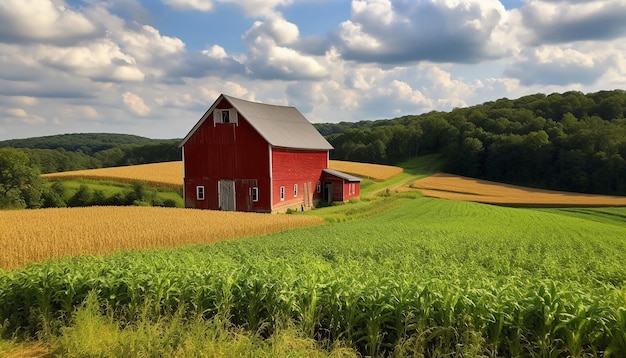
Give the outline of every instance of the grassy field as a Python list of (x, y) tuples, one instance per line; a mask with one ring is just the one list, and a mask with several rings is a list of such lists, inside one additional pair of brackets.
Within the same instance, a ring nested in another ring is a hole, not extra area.
[[(586, 355), (623, 356), (626, 352), (626, 270), (622, 256), (626, 249), (626, 227), (617, 224), (626, 214), (625, 208), (593, 209), (573, 213), (570, 209), (534, 209), (501, 207), (468, 202), (416, 197), (408, 192), (380, 197), (388, 209), (349, 220), (213, 245), (119, 253), (103, 257), (70, 258), (0, 273), (0, 319), (6, 320), (5, 329), (11, 333), (21, 325), (21, 332), (55, 331), (44, 322), (75, 327), (72, 314), (92, 291), (106, 308), (102, 319), (121, 330), (139, 331), (146, 318), (155, 325), (182, 317), (203, 317), (204, 322), (216, 319), (226, 325), (226, 332), (243, 330), (259, 337), (272, 337), (284, 327), (296, 329), (292, 336), (311, 340), (327, 354), (337, 345), (350, 347), (352, 354), (428, 356), (450, 354), (469, 356), (582, 356)], [(59, 353), (69, 355), (73, 347), (60, 339), (70, 328), (53, 333), (51, 340)], [(173, 338), (166, 349), (183, 348)]]
[[(510, 207), (424, 197), (407, 185), (437, 170), (436, 156), (404, 163), (405, 172), (383, 182), (365, 180), (362, 200), (281, 217), (290, 218), (322, 217), (326, 224), (211, 244), (114, 253), (106, 256), (86, 256), (39, 263), (0, 273), (0, 335), (0, 355), (32, 351), (61, 356), (241, 356), (439, 356), (626, 357), (626, 269), (623, 258), (626, 247), (626, 207), (589, 208), (585, 207), (549, 208)], [(22, 235), (43, 242), (53, 231), (49, 229)], [(181, 218), (172, 215), (172, 225), (148, 236), (165, 237)], [(123, 230), (129, 223), (106, 236), (125, 236), (130, 243), (137, 240)], [(158, 227), (167, 220), (160, 216), (157, 223), (138, 225)], [(211, 234), (212, 224), (202, 229), (201, 237)], [(40, 337), (32, 342), (21, 343), (24, 338)]]
[[(107, 180), (84, 177), (66, 177), (68, 178), (59, 177), (57, 178), (51, 178), (45, 183), (50, 188), (54, 183), (59, 182), (63, 185), (65, 192), (62, 199), (67, 203), (70, 199), (82, 186), (87, 186), (93, 192), (99, 191), (106, 197), (112, 197), (116, 195), (123, 197), (125, 194), (134, 190), (133, 184), (128, 181)], [(169, 187), (160, 185), (156, 187), (152, 186), (145, 186), (150, 195), (155, 197), (162, 202), (169, 200), (177, 207), (183, 207), (184, 205), (180, 187)]]

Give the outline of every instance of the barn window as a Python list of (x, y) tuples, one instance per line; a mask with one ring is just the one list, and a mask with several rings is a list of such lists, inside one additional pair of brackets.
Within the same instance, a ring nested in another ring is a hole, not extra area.
[(317, 184), (316, 189), (317, 193), (321, 193), (321, 182), (318, 181)]
[(258, 202), (259, 187), (252, 187), (252, 192), (251, 190), (252, 201), (254, 202)]
[(294, 184), (294, 197), (297, 197), (298, 193), (298, 184)]
[(284, 186), (281, 186), (280, 189), (280, 200), (283, 201), (284, 201), (285, 195), (285, 190)]
[(238, 122), (238, 118), (236, 109), (232, 108), (230, 109), (215, 109), (213, 113), (214, 125), (220, 123), (226, 124), (230, 123), (234, 123), (237, 124)]
[(205, 195), (204, 186), (197, 186), (196, 188), (197, 200), (203, 200), (205, 199)]

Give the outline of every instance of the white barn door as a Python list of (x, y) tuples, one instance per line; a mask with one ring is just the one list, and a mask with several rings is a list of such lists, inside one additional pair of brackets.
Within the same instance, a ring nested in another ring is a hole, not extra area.
[(219, 206), (220, 209), (226, 211), (235, 211), (236, 209), (235, 182), (231, 180), (221, 180), (218, 182)]

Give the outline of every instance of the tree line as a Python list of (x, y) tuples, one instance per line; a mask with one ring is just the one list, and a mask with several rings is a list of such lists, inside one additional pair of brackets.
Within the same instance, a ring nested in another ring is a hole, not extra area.
[(125, 206), (129, 205), (144, 206), (157, 206), (174, 207), (178, 205), (173, 199), (164, 199), (159, 196), (157, 190), (142, 182), (134, 182), (130, 188), (109, 194), (82, 183), (76, 191), (70, 191), (62, 181), (55, 181), (47, 185), (45, 180), (41, 178), (39, 168), (31, 163), (31, 159), (23, 152), (14, 148), (0, 148), (0, 209), (40, 208), (57, 207), (78, 207), (100, 205)]
[(445, 161), (445, 172), (497, 181), (535, 187), (589, 193), (626, 195), (626, 120), (624, 116), (626, 108), (626, 91), (614, 90), (585, 94), (573, 91), (563, 93), (528, 95), (515, 100), (504, 98), (465, 108), (457, 108), (448, 112), (431, 112), (420, 115), (412, 115), (386, 120), (316, 124), (317, 128), (335, 148), (331, 153), (332, 159), (391, 164), (395, 164), (418, 155), (441, 153)]
[[(85, 140), (85, 134), (53, 136), (48, 144), (43, 145), (40, 137), (21, 140), (12, 140), (0, 142), (0, 147), (12, 147), (28, 155), (30, 165), (37, 167), (41, 173), (50, 173), (77, 170), (162, 162), (182, 160), (181, 150), (177, 147), (181, 140), (176, 139), (168, 140), (156, 140), (148, 139), (137, 141), (133, 136), (119, 135), (118, 141), (110, 141), (104, 144), (100, 134), (106, 137), (115, 135), (95, 133)], [(77, 143), (71, 144), (67, 141), (73, 136), (77, 136)], [(125, 137), (130, 137), (130, 142), (122, 142)]]
[[(574, 91), (562, 93), (528, 95), (514, 100), (504, 98), (465, 108), (457, 108), (448, 112), (432, 112), (384, 120), (314, 124), (334, 147), (330, 154), (332, 159), (387, 164), (396, 164), (419, 155), (441, 153), (445, 162), (444, 171), (456, 174), (534, 187), (588, 193), (626, 195), (626, 91), (614, 90), (585, 94)], [(180, 160), (179, 139), (157, 140), (128, 135), (96, 133), (92, 134), (73, 134), (4, 141), (0, 141), (0, 207), (9, 202), (18, 207), (40, 207), (47, 194), (31, 183), (43, 173)]]

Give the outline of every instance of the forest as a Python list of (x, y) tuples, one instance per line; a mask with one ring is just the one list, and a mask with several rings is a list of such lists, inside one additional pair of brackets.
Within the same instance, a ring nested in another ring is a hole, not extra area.
[(41, 173), (50, 173), (77, 170), (150, 163), (181, 160), (181, 152), (178, 146), (180, 139), (160, 140), (125, 134), (101, 133), (75, 133), (31, 138), (0, 141), (0, 148), (7, 147), (15, 148), (25, 153), (29, 157), (31, 165), (38, 168)]
[[(408, 115), (397, 118), (368, 121), (313, 124), (333, 146), (330, 159), (387, 164), (395, 164), (420, 155), (440, 153), (446, 164), (444, 170), (449, 173), (533, 187), (587, 193), (626, 195), (626, 93), (623, 89), (584, 94), (574, 91), (546, 95), (539, 93), (515, 99), (503, 98), (478, 105), (441, 112), (435, 111), (418, 115)], [(121, 134), (96, 133), (92, 134), (71, 134), (15, 140), (0, 141), (0, 146), (17, 148), (28, 156), (30, 164), (43, 173), (168, 161), (181, 160), (180, 139), (160, 140)]]
[(444, 170), (450, 173), (491, 180), (540, 188), (589, 193), (626, 195), (626, 120), (624, 116), (626, 108), (626, 91), (614, 90), (585, 94), (573, 91), (560, 94), (533, 94), (513, 100), (505, 98), (465, 108), (457, 108), (448, 112), (432, 112), (386, 120), (331, 123), (315, 125), (335, 148), (330, 154), (333, 159), (389, 164), (394, 164), (419, 155), (441, 152), (446, 164)]

